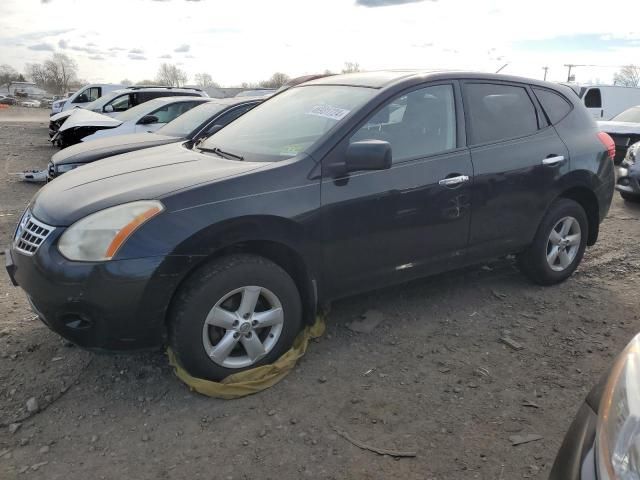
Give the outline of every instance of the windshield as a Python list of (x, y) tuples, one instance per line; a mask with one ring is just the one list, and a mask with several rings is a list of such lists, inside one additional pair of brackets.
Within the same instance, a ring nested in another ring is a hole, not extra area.
[(210, 149), (217, 148), (244, 157), (250, 161), (279, 161), (293, 157), (308, 149), (352, 112), (377, 93), (375, 89), (362, 87), (311, 85), (288, 90), (259, 105), (209, 138), (202, 144), (202, 148)]
[(161, 135), (165, 135), (175, 137), (188, 137), (195, 131), (199, 129), (214, 116), (227, 107), (210, 101), (192, 109), (181, 115), (155, 132)]
[(624, 122), (633, 123), (640, 123), (640, 106), (636, 106), (628, 109), (624, 111), (616, 116), (612, 118), (612, 121)]

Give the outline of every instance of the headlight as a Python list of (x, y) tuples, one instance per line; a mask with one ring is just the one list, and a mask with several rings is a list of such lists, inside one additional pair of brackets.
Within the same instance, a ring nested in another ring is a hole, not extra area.
[(76, 168), (82, 165), (83, 164), (63, 164), (61, 165), (56, 165), (55, 168), (55, 172), (58, 174), (64, 173)]
[(614, 365), (600, 403), (597, 431), (597, 456), (598, 478), (602, 480), (640, 480), (640, 335), (634, 338), (625, 349)]
[(623, 161), (628, 165), (631, 165), (635, 163), (637, 157), (640, 152), (640, 142), (637, 142), (629, 147), (627, 150), (625, 157)]
[(163, 211), (165, 207), (158, 201), (138, 201), (105, 209), (90, 215), (76, 222), (64, 232), (58, 243), (58, 249), (68, 260), (83, 261), (103, 261), (110, 260), (131, 235), (142, 225), (147, 221)]

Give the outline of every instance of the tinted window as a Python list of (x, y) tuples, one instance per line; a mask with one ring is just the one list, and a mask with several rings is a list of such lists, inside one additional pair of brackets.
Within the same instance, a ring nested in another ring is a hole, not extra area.
[(560, 95), (549, 90), (534, 88), (534, 92), (539, 101), (550, 120), (552, 124), (555, 124), (565, 117), (570, 112), (572, 107), (571, 104)]
[(351, 137), (350, 142), (374, 139), (386, 141), (391, 144), (392, 156), (394, 162), (431, 155), (453, 149), (456, 145), (455, 106), (453, 89), (451, 85), (438, 85), (424, 88), (402, 95), (393, 99), (372, 115), (366, 123)]
[(536, 132), (538, 128), (537, 112), (525, 88), (507, 85), (489, 84), (464, 84), (467, 118), (469, 126), (469, 136), (471, 144), (480, 144), (528, 135)]
[(255, 104), (251, 104), (247, 105), (244, 105), (225, 113), (219, 117), (210, 125), (205, 133), (209, 133), (212, 128), (219, 126), (225, 126), (241, 116), (242, 115), (255, 106)]
[(593, 89), (588, 90), (584, 98), (584, 103), (587, 108), (602, 108), (601, 94), (600, 90), (595, 88), (591, 88)]
[(213, 102), (207, 102), (196, 107), (172, 121), (158, 130), (158, 134), (177, 137), (186, 137), (191, 135), (204, 126), (205, 123), (210, 121), (212, 117), (216, 115), (226, 107)]

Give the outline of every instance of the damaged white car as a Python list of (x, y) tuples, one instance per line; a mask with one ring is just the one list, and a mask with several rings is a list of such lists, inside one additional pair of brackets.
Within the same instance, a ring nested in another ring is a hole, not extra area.
[(136, 106), (116, 115), (110, 116), (83, 109), (77, 109), (60, 127), (51, 140), (63, 148), (81, 142), (85, 142), (95, 139), (124, 134), (144, 132), (153, 132), (192, 108), (205, 102), (211, 101), (209, 97), (178, 96), (157, 98)]

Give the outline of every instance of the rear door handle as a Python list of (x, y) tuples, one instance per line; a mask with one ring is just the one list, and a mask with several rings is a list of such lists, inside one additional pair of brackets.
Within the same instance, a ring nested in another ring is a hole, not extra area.
[(542, 160), (542, 164), (548, 166), (554, 166), (564, 162), (565, 158), (564, 156), (560, 155), (556, 156), (552, 156), (545, 158)]
[(466, 175), (458, 175), (460, 176), (449, 177), (442, 179), (438, 182), (440, 186), (445, 186), (449, 187), (458, 185), (469, 181), (470, 177)]

